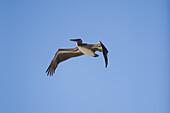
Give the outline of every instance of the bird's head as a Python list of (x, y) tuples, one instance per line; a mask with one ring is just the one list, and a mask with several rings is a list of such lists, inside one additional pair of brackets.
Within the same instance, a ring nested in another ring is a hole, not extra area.
[(83, 43), (82, 42), (82, 40), (80, 39), (70, 39), (70, 41), (73, 41), (78, 43), (79, 44)]

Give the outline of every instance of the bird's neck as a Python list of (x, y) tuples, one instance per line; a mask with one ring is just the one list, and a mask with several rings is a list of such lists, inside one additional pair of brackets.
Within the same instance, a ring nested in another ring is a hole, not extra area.
[(81, 42), (77, 42), (77, 45), (81, 45), (83, 43)]

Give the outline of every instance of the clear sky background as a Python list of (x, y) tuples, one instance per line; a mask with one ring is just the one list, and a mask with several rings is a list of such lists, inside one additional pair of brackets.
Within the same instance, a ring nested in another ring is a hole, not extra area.
[[(170, 113), (170, 70), (170, 47), (169, 43), (170, 31), (169, 15), (170, 5), (168, 0), (82, 0), (45, 0), (1, 0), (0, 3), (0, 68), (1, 72), (0, 85), (0, 113)], [(84, 42), (91, 43), (97, 43), (100, 39), (109, 51), (109, 63), (108, 68), (104, 67), (104, 60), (102, 54), (97, 52), (100, 55), (97, 59), (89, 56), (83, 56), (71, 59), (60, 64), (53, 77), (46, 76), (45, 72), (58, 48), (72, 48), (76, 46), (75, 42), (70, 42), (69, 38), (77, 38), (81, 37)]]

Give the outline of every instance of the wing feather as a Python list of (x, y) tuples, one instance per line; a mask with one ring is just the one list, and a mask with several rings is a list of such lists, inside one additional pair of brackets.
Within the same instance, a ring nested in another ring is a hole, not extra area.
[(103, 55), (105, 60), (105, 66), (107, 69), (108, 62), (108, 58), (107, 57), (108, 51), (104, 45), (103, 45), (101, 41), (99, 41), (100, 45), (101, 43)]
[(58, 50), (52, 60), (47, 70), (46, 71), (47, 75), (51, 75), (50, 76), (54, 74), (55, 72), (55, 70), (60, 62), (64, 61), (70, 58), (79, 56), (84, 55), (78, 48), (77, 46), (76, 48), (68, 49), (58, 49)]

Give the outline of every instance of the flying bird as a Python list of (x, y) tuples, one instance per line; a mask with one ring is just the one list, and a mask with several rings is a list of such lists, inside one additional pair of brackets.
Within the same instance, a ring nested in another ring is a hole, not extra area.
[(96, 51), (103, 52), (103, 54), (105, 61), (105, 66), (107, 69), (108, 61), (107, 55), (108, 51), (104, 45), (103, 45), (101, 41), (98, 42), (98, 44), (92, 44), (82, 43), (82, 40), (80, 39), (70, 39), (70, 41), (72, 41), (76, 42), (77, 46), (77, 47), (69, 49), (58, 49), (49, 66), (47, 70), (46, 69), (47, 76), (50, 75), (50, 76), (54, 74), (55, 73), (55, 69), (56, 69), (59, 63), (73, 57), (77, 57), (82, 55), (86, 55), (94, 57), (98, 57), (99, 55), (95, 53)]

